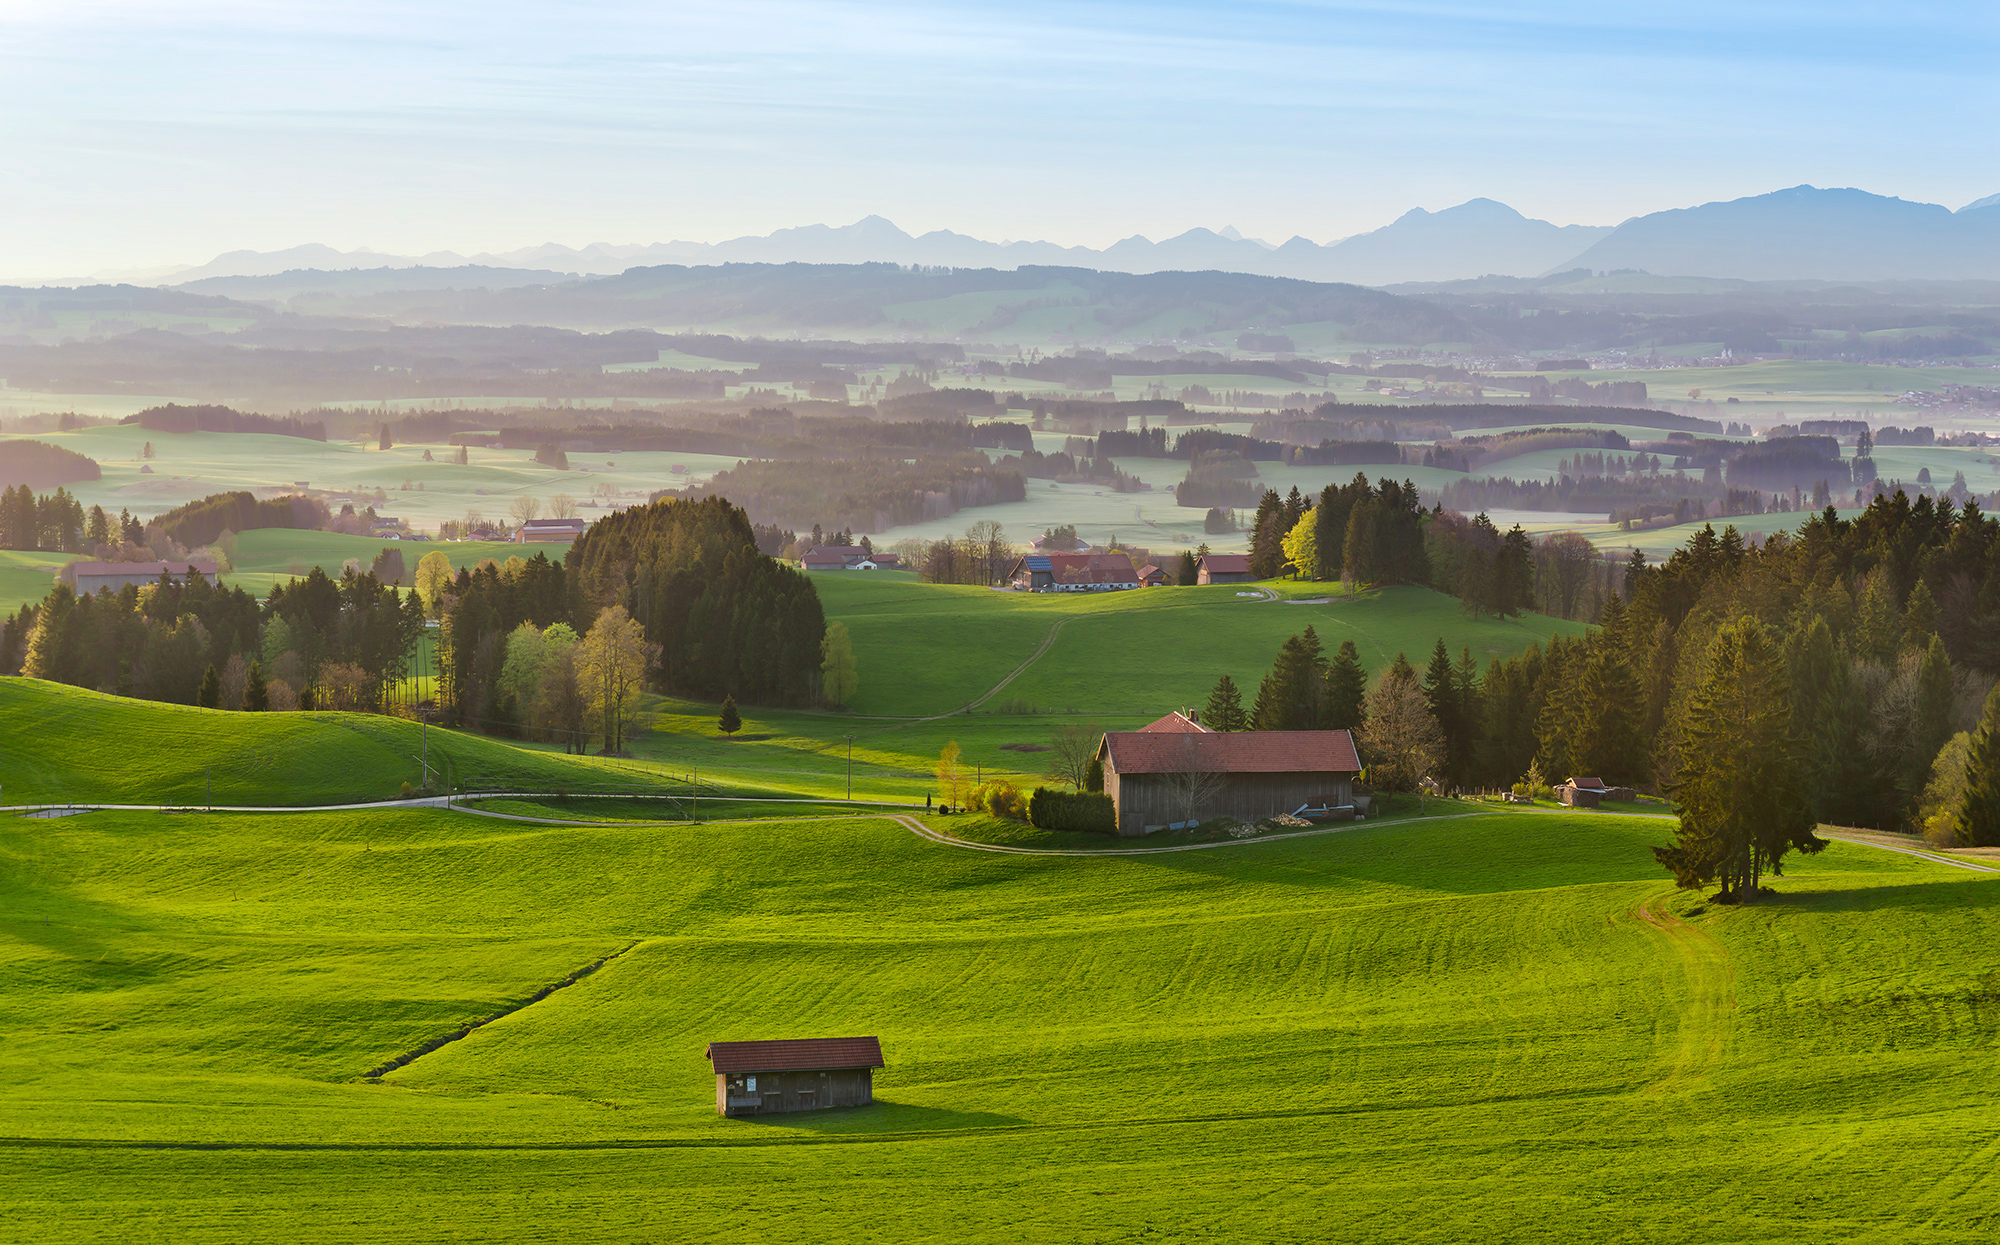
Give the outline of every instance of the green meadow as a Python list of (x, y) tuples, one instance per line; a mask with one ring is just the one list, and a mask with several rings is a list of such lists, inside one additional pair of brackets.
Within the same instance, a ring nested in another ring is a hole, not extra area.
[[(542, 825), (436, 810), (269, 815), (109, 813), (0, 821), (0, 1134), (10, 1234), (38, 1240), (1107, 1240), (1982, 1241), (1996, 1230), (1983, 1161), (1993, 1145), (1995, 877), (1851, 844), (1795, 864), (1767, 903), (1729, 910), (1674, 891), (1645, 850), (1667, 833), (1658, 819), (1465, 809), (1303, 838), (1131, 856), (1005, 856), (929, 842), (888, 818), (613, 826)], [(875, 1106), (763, 1120), (720, 1120), (703, 1046), (713, 1039), (878, 1034), (886, 1054)], [(498, 1017), (376, 1079), (365, 1075), (471, 1024)], [(530, 1004), (539, 990), (600, 962), (598, 970)]]

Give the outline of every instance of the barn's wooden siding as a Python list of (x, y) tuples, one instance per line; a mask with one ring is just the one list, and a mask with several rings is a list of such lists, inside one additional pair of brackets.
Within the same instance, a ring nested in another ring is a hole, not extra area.
[[(1245, 823), (1294, 811), (1302, 806), (1335, 807), (1352, 803), (1352, 775), (1332, 771), (1229, 774), (1221, 790), (1197, 812), (1196, 821), (1227, 815)], [(1109, 765), (1105, 772), (1105, 791), (1114, 800), (1119, 835), (1128, 837), (1143, 836), (1148, 826), (1158, 827), (1184, 819), (1167, 775), (1148, 774), (1120, 775)]]
[[(738, 1116), (817, 1110), (832, 1107), (867, 1105), (872, 1103), (872, 1069), (771, 1072), (748, 1074), (717, 1074), (717, 1107), (719, 1115)], [(754, 1080), (755, 1090), (748, 1088)]]

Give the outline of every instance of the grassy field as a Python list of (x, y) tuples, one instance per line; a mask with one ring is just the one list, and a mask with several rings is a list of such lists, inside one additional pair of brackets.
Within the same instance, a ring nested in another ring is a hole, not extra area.
[[(414, 811), (286, 816), (110, 814), (0, 822), (0, 1118), (10, 1234), (32, 1239), (1001, 1240), (1890, 1240), (1987, 1241), (1997, 1225), (1983, 1188), (1992, 1136), (1996, 879), (1844, 843), (1790, 870), (1773, 901), (1737, 911), (1673, 893), (1647, 852), (1664, 823), (1592, 814), (1505, 813), (1381, 823), (1319, 837), (1144, 857), (1001, 857), (928, 843), (884, 819), (588, 829)], [(707, 1040), (848, 1033), (880, 1035), (887, 1059), (873, 1107), (761, 1122), (716, 1118)], [(595, 973), (372, 1082), (362, 1074), (608, 957)]]

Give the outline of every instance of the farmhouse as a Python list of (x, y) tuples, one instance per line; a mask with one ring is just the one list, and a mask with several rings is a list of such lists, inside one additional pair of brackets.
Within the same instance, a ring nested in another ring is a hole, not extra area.
[(1138, 731), (1106, 733), (1096, 754), (1104, 770), (1104, 791), (1113, 801), (1119, 835), (1134, 837), (1189, 819), (1189, 801), (1195, 821), (1226, 815), (1247, 823), (1304, 809), (1352, 816), (1352, 784), (1361, 767), (1350, 731), (1320, 731), (1213, 732), (1183, 714), (1171, 714)]
[(1134, 589), (1142, 585), (1127, 555), (1120, 553), (1099, 554), (1065, 554), (1029, 555), (1018, 560), (1009, 571), (1008, 582), (1017, 590), (1048, 592), (1104, 591)]
[(874, 552), (863, 546), (817, 546), (805, 554), (800, 561), (805, 570), (854, 570), (895, 569), (899, 566), (899, 555)]
[(1159, 565), (1151, 563), (1139, 568), (1136, 573), (1142, 585), (1146, 587), (1166, 586), (1169, 582), (1168, 573)]
[(1574, 807), (1593, 808), (1606, 799), (1630, 801), (1636, 798), (1636, 792), (1631, 788), (1615, 788), (1608, 786), (1600, 777), (1571, 777), (1567, 782), (1555, 788), (1554, 792), (1559, 802)]
[(578, 517), (564, 518), (529, 519), (522, 523), (514, 538), (516, 543), (544, 543), (573, 541), (582, 535), (589, 525), (589, 521)]
[(872, 1071), (885, 1066), (878, 1037), (863, 1037), (713, 1042), (705, 1050), (716, 1077), (716, 1105), (718, 1114), (731, 1117), (817, 1110), (832, 1107), (866, 1105), (872, 1102)]
[(78, 561), (67, 564), (59, 574), (63, 582), (71, 584), (78, 595), (90, 595), (106, 587), (115, 593), (127, 584), (142, 585), (154, 583), (163, 575), (183, 576), (199, 574), (212, 584), (216, 582), (217, 564), (212, 561), (191, 561), (116, 562), (94, 561)]
[(1211, 554), (1201, 556), (1198, 562), (1197, 582), (1201, 584), (1221, 584), (1251, 582), (1254, 578), (1250, 565), (1249, 556), (1244, 554)]

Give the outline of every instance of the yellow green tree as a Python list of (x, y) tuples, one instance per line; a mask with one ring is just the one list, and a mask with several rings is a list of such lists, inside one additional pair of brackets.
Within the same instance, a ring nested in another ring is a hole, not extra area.
[(858, 675), (849, 632), (843, 623), (834, 622), (827, 625), (822, 642), (822, 668), (824, 698), (829, 704), (837, 707), (844, 706), (858, 689)]

